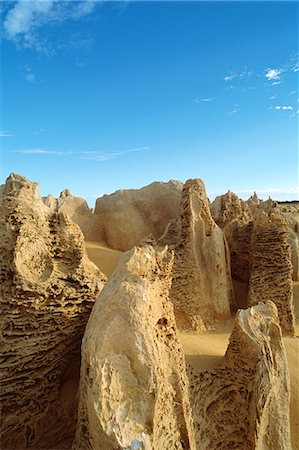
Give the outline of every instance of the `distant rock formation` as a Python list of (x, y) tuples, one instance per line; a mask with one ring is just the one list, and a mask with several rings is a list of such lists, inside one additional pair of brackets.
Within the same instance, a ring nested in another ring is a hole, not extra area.
[(125, 251), (138, 244), (145, 237), (152, 234), (156, 239), (162, 235), (169, 221), (178, 216), (182, 185), (179, 181), (169, 181), (168, 183), (156, 182), (140, 189), (133, 190), (120, 190), (110, 195), (105, 195), (97, 200), (94, 214), (96, 219), (102, 223), (102, 232), (103, 237), (109, 246), (114, 249)]
[(111, 249), (126, 251), (139, 244), (142, 239), (151, 234), (157, 239), (162, 235), (169, 221), (178, 216), (182, 186), (181, 182), (172, 180), (166, 183), (155, 182), (140, 189), (119, 190), (109, 195), (104, 195), (96, 200), (95, 210), (91, 211), (84, 199), (80, 197), (73, 197), (67, 188), (61, 193), (58, 200), (50, 195), (43, 199), (45, 203), (52, 211), (68, 213), (72, 220), (80, 226), (86, 240), (97, 241), (105, 241)]
[(95, 304), (87, 325), (83, 340), (80, 388), (80, 400), (76, 438), (73, 446), (73, 450), (110, 450), (118, 448), (152, 450), (169, 449), (195, 449), (194, 434), (184, 356), (178, 339), (172, 305), (168, 297), (171, 280), (172, 255), (165, 249), (156, 252), (151, 245), (132, 249), (124, 255), (112, 277), (105, 286)]
[(292, 275), (294, 271), (294, 248), (292, 258), (291, 248), (289, 244), (290, 238), (290, 228), (287, 224), (282, 213), (278, 208), (278, 203), (270, 199), (264, 202), (258, 199), (256, 194), (248, 200), (247, 204), (241, 200), (234, 194), (229, 193), (216, 199), (210, 206), (211, 212), (216, 221), (221, 225), (230, 249), (232, 278), (234, 282), (240, 283), (244, 285), (241, 298), (236, 297), (236, 307), (246, 307), (257, 303), (260, 301), (271, 300), (277, 305), (282, 331), (286, 334), (294, 334), (294, 321), (292, 285)]
[(174, 304), (176, 320), (179, 328), (183, 329), (204, 330), (212, 325), (217, 321), (228, 319), (231, 314), (231, 307), (233, 303), (233, 291), (230, 270), (230, 261), (229, 250), (223, 232), (216, 224), (211, 215), (204, 185), (201, 179), (190, 179), (185, 184), (183, 188), (180, 209), (180, 214), (178, 218), (170, 223), (164, 234), (158, 241), (158, 245), (168, 245), (174, 252), (173, 279), (170, 296)]
[(193, 412), (196, 430), (196, 444), (198, 449), (205, 450), (215, 449), (246, 450), (291, 450), (289, 409), (290, 385), (285, 349), (282, 342), (277, 310), (274, 304), (269, 301), (258, 305), (246, 310), (240, 310), (237, 315), (229, 346), (221, 364), (215, 370), (198, 373), (195, 369), (190, 368), (190, 383)]
[(222, 229), (233, 220), (237, 220), (242, 223), (246, 223), (252, 219), (252, 214), (251, 210), (247, 204), (235, 194), (229, 190), (225, 195), (218, 196), (210, 205), (211, 214), (214, 220), (218, 226)]
[(0, 367), (1, 387), (0, 392), (1, 414), (1, 445), (3, 449), (11, 449), (42, 448), (47, 449), (60, 448), (72, 442), (75, 430), (77, 403), (76, 394), (79, 371), (81, 338), (94, 301), (104, 284), (106, 278), (86, 256), (83, 236), (77, 225), (73, 223), (67, 215), (51, 211), (42, 201), (38, 193), (38, 185), (20, 176), (12, 174), (0, 189), (0, 291), (1, 313), (0, 319), (1, 339), (1, 358)]
[(255, 217), (252, 240), (250, 280), (249, 281), (248, 303), (251, 307), (261, 301), (272, 300), (277, 307), (280, 321), (280, 325), (284, 333), (293, 335), (295, 323), (293, 303), (292, 268), (290, 247), (288, 243), (288, 229), (284, 220), (281, 215), (273, 213), (269, 215), (259, 210)]

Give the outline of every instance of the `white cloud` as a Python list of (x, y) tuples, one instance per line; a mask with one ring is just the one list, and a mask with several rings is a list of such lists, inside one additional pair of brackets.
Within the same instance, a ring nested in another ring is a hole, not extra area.
[(276, 96), (274, 95), (270, 97), (270, 100), (272, 100), (276, 99)]
[(79, 152), (85, 156), (80, 156), (84, 159), (87, 159), (95, 161), (104, 161), (114, 159), (118, 157), (129, 153), (146, 151), (150, 149), (150, 147), (138, 147), (134, 148), (129, 148), (131, 149), (115, 152), (111, 152), (107, 153), (95, 151), (89, 151)]
[(214, 100), (216, 98), (214, 97), (211, 97), (207, 98), (201, 98), (200, 101), (203, 102), (210, 102)]
[(19, 0), (16, 2), (12, 2), (12, 6), (7, 13), (3, 25), (6, 36), (6, 38), (24, 46), (25, 47), (32, 48), (40, 52), (53, 53), (53, 49), (37, 34), (38, 29), (47, 24), (51, 24), (68, 20), (76, 20), (92, 12), (96, 5), (96, 2), (87, 0), (70, 1), (62, 2), (55, 0)]
[(293, 107), (291, 106), (283, 106), (277, 105), (279, 106), (275, 106), (274, 109), (277, 110), (293, 110)]
[(106, 152), (108, 153), (97, 151), (81, 151), (77, 152), (71, 151), (56, 151), (40, 148), (25, 149), (11, 150), (12, 153), (17, 153), (27, 155), (46, 155), (67, 156), (71, 156), (94, 161), (105, 161), (110, 160), (129, 153), (136, 152), (146, 151), (150, 149), (150, 147), (138, 147), (116, 152)]
[(279, 80), (281, 73), (281, 69), (267, 69), (265, 75), (265, 77), (269, 80)]
[(9, 137), (13, 136), (13, 135), (9, 133), (4, 131), (0, 131), (0, 137)]
[(240, 110), (236, 108), (228, 112), (228, 116), (229, 115), (231, 116), (235, 114)]
[(230, 81), (236, 77), (236, 75), (228, 75), (224, 77), (224, 80), (225, 82)]
[(38, 149), (29, 149), (17, 150), (13, 150), (10, 152), (23, 154), (40, 155), (44, 154), (59, 155), (72, 155), (73, 153), (74, 152), (66, 151), (68, 152), (58, 151), (51, 151), (51, 150), (36, 148)]
[(29, 73), (31, 72), (27, 73), (25, 76), (25, 79), (29, 82), (34, 83), (36, 79), (36, 77), (34, 73)]

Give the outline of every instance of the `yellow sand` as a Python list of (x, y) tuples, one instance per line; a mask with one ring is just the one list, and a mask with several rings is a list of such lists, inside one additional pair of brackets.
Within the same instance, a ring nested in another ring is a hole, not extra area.
[[(186, 362), (203, 371), (212, 369), (220, 362), (227, 348), (234, 321), (230, 320), (216, 330), (207, 332), (203, 334), (187, 333), (181, 333), (180, 336), (186, 358)], [(293, 450), (299, 450), (299, 282), (294, 282), (294, 300), (296, 319), (296, 338), (283, 338), (286, 350), (291, 381), (291, 402), (290, 406), (291, 420), (291, 429)], [(120, 251), (110, 249), (105, 242), (98, 242), (86, 241), (86, 248), (90, 259), (109, 277), (115, 268), (122, 254)], [(237, 286), (242, 296), (243, 286)]]
[(112, 273), (117, 265), (120, 258), (123, 253), (120, 251), (114, 250), (108, 247), (106, 243), (104, 242), (85, 241), (85, 245), (87, 250), (88, 256), (99, 268), (108, 278)]

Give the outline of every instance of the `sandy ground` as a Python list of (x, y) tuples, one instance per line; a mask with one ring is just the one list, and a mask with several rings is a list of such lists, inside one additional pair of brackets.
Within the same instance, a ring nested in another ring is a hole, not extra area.
[[(196, 368), (202, 371), (211, 369), (218, 365), (227, 348), (234, 321), (230, 320), (216, 330), (207, 332), (203, 334), (181, 333), (180, 336), (186, 358), (186, 362), (191, 364)], [(291, 421), (291, 429), (293, 450), (299, 450), (299, 282), (294, 282), (294, 302), (296, 318), (296, 337), (292, 338), (283, 338), (286, 350), (291, 382), (291, 401), (290, 405)], [(110, 249), (106, 243), (86, 241), (86, 248), (90, 259), (109, 277), (115, 268), (123, 252)], [(241, 298), (245, 286), (237, 285), (235, 288)]]
[(114, 270), (120, 258), (123, 253), (120, 251), (114, 250), (109, 248), (106, 243), (103, 242), (85, 241), (85, 244), (89, 258), (98, 266), (101, 271), (109, 277)]

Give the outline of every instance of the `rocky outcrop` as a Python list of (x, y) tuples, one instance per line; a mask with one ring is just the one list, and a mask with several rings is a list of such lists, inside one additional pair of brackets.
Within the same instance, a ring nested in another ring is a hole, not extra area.
[(271, 302), (265, 302), (246, 310), (240, 310), (237, 315), (229, 346), (221, 364), (215, 370), (199, 373), (194, 369), (190, 367), (190, 382), (192, 403), (196, 432), (196, 444), (198, 449), (205, 450), (215, 449), (224, 450), (272, 450), (291, 450), (290, 433), (289, 402), (289, 376), (284, 346), (282, 340), (276, 306)]
[(272, 300), (277, 306), (281, 327), (284, 333), (293, 335), (295, 323), (294, 315), (293, 300), (292, 274), (291, 253), (288, 241), (288, 230), (285, 222), (281, 215), (275, 214), (268, 215), (261, 211), (255, 217), (252, 241), (251, 265), (249, 286), (248, 299), (249, 305), (254, 305), (261, 301)]
[(233, 220), (237, 220), (241, 223), (246, 223), (252, 219), (252, 213), (250, 209), (246, 203), (235, 194), (229, 190), (225, 195), (218, 196), (210, 205), (211, 214), (214, 220), (218, 226), (222, 229)]
[(165, 249), (156, 252), (152, 246), (135, 248), (125, 254), (95, 304), (87, 325), (83, 340), (80, 388), (80, 402), (76, 438), (72, 449), (79, 450), (106, 450), (119, 448), (152, 450), (156, 449), (195, 449), (193, 429), (184, 356), (178, 339), (172, 305), (168, 297), (171, 280), (172, 255)]
[(97, 200), (94, 215), (94, 220), (100, 221), (102, 225), (102, 236), (109, 246), (114, 249), (125, 251), (139, 244), (140, 240), (151, 234), (156, 238), (160, 237), (163, 233), (169, 221), (178, 216), (182, 185), (179, 181), (169, 181), (168, 183), (156, 182), (140, 189), (132, 190), (120, 190), (110, 195), (105, 195)]
[(1, 313), (0, 321), (1, 339), (1, 388), (0, 392), (1, 412), (1, 444), (3, 449), (43, 448), (47, 449), (62, 448), (71, 442), (74, 436), (77, 404), (76, 395), (79, 371), (81, 338), (94, 301), (104, 284), (106, 278), (86, 256), (83, 236), (77, 225), (73, 223), (67, 215), (50, 211), (44, 204), (38, 194), (38, 185), (12, 173), (0, 190), (0, 291)]
[[(269, 198), (267, 201), (262, 201), (255, 195), (245, 202), (230, 192), (223, 196), (217, 197), (210, 207), (214, 219), (221, 226), (229, 245), (231, 260), (231, 272), (235, 287), (243, 284), (241, 299), (236, 294), (236, 307), (242, 307), (251, 304), (251, 300), (247, 298), (249, 286), (251, 291), (250, 297), (256, 302), (269, 299), (274, 301), (277, 305), (282, 321), (286, 320), (291, 323), (291, 290), (290, 269), (292, 278), (296, 279), (298, 268), (298, 241), (296, 234), (297, 217), (293, 209), (291, 214), (286, 206), (280, 208), (278, 203)], [(285, 311), (280, 305), (282, 300), (275, 301), (275, 293), (277, 289), (277, 281), (286, 277), (284, 282), (280, 283), (278, 290), (287, 300), (282, 302), (290, 312)], [(267, 281), (261, 272), (261, 260), (267, 271)], [(261, 232), (261, 217), (264, 217), (265, 234)], [(269, 228), (268, 224), (274, 221), (269, 217), (276, 217), (275, 225)], [(281, 324), (283, 331), (287, 332), (288, 326), (282, 322)], [(259, 285), (260, 294), (256, 294), (254, 286)]]
[(168, 244), (174, 252), (173, 279), (170, 296), (174, 304), (176, 320), (179, 328), (183, 329), (204, 330), (210, 327), (217, 321), (226, 319), (230, 317), (233, 300), (233, 294), (230, 270), (230, 261), (229, 250), (223, 232), (216, 224), (211, 215), (204, 185), (200, 179), (191, 179), (186, 182), (183, 188), (180, 209), (180, 215), (177, 220), (170, 223), (164, 234), (158, 242), (159, 246)]
[(56, 198), (51, 195), (43, 198), (45, 205), (49, 207), (52, 212), (61, 213), (66, 213), (72, 220), (75, 223), (79, 226), (86, 240), (93, 240), (97, 241), (102, 239), (102, 227), (100, 221), (94, 215), (84, 198), (73, 196), (68, 189), (64, 189), (60, 194), (59, 198)]

